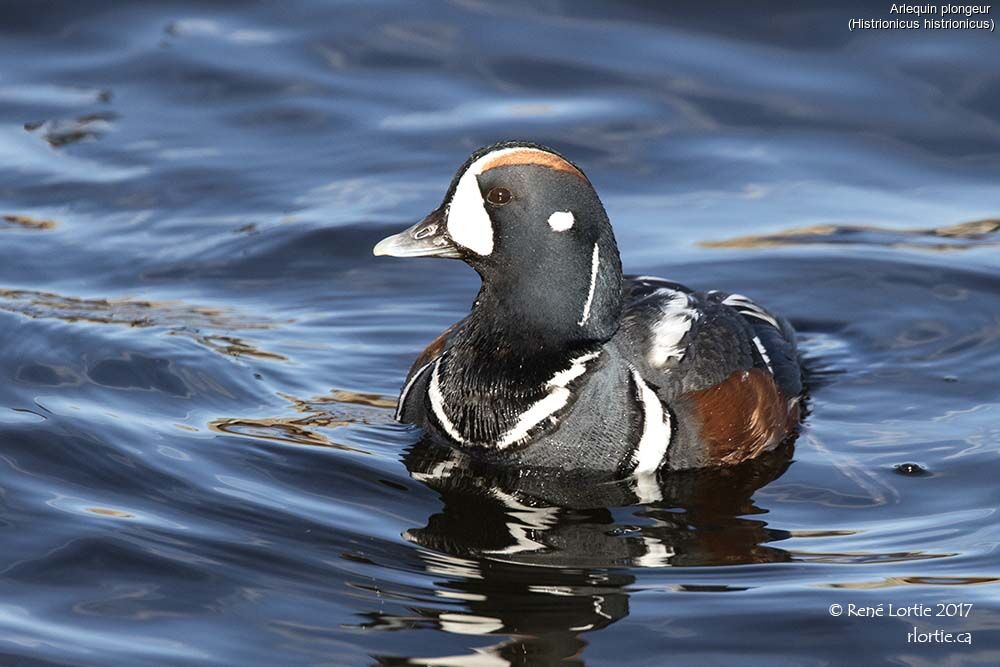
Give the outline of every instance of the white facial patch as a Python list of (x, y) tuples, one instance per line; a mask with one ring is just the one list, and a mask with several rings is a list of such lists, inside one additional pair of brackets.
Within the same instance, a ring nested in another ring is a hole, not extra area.
[(558, 211), (553, 213), (552, 213), (548, 219), (549, 226), (556, 232), (562, 232), (572, 228), (575, 222), (575, 219), (571, 211)]
[(474, 163), (459, 180), (455, 193), (448, 207), (446, 223), (448, 234), (454, 242), (482, 256), (491, 255), (494, 244), (492, 222), (487, 212), (480, 192)]
[(470, 165), (459, 179), (454, 195), (448, 205), (446, 223), (448, 234), (454, 242), (482, 256), (487, 256), (492, 253), (494, 245), (494, 231), (479, 186), (477, 178), (487, 164), (504, 155), (532, 150), (524, 147), (514, 147), (493, 151), (479, 158)]
[[(449, 235), (454, 242), (482, 256), (490, 256), (494, 247), (494, 230), (480, 190), (477, 178), (485, 168), (498, 159), (508, 155), (522, 153), (535, 153), (539, 156), (565, 163), (560, 159), (547, 151), (523, 146), (517, 146), (492, 151), (474, 161), (460, 177), (454, 193), (447, 206), (446, 225)], [(573, 224), (572, 213), (562, 212), (570, 216), (568, 228)], [(566, 225), (566, 220), (562, 219), (557, 224)], [(538, 164), (544, 164), (546, 160), (540, 160)]]

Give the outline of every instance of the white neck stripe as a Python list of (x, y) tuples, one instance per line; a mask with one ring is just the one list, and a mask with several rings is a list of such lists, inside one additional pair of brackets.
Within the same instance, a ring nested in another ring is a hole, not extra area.
[(582, 317), (578, 324), (580, 326), (584, 326), (589, 318), (592, 305), (595, 294), (599, 263), (599, 245), (595, 243), (593, 250), (590, 282), (588, 296), (584, 306)]
[(454, 440), (460, 443), (467, 444), (467, 442), (451, 421), (445, 411), (443, 397), (440, 390), (439, 377), (439, 370), (441, 361), (443, 357), (439, 357), (434, 364), (433, 370), (429, 387), (428, 393), (432, 410), (445, 432)]
[(645, 473), (635, 473), (631, 478), (633, 491), (641, 504), (648, 504), (660, 501), (662, 500), (662, 492), (655, 472), (649, 472)]
[(670, 559), (677, 554), (673, 547), (663, 543), (660, 539), (649, 536), (642, 536), (643, 545), (646, 547), (646, 552), (642, 555), (635, 559), (634, 564), (639, 567), (663, 567), (670, 565)]
[(419, 368), (405, 385), (401, 392), (400, 396), (398, 400), (397, 407), (394, 417), (394, 419), (399, 420), (401, 416), (404, 404), (408, 394), (415, 382), (420, 378), (423, 373), (435, 360), (431, 360)]

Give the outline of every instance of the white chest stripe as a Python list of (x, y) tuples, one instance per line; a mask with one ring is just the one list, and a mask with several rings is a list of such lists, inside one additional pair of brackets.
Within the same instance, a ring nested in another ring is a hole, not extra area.
[(447, 434), (454, 440), (460, 443), (467, 444), (466, 440), (461, 434), (451, 421), (444, 409), (444, 403), (439, 384), (439, 370), (442, 357), (438, 358), (434, 364), (430, 383), (428, 393), (432, 410), (438, 421)]
[(514, 426), (503, 434), (495, 445), (502, 449), (525, 438), (533, 428), (565, 406), (569, 400), (571, 393), (567, 387), (569, 383), (586, 372), (586, 363), (596, 358), (601, 353), (597, 351), (579, 356), (572, 361), (568, 369), (557, 372), (546, 385), (548, 392), (546, 396), (535, 403), (524, 412)]
[(770, 359), (768, 355), (765, 347), (762, 342), (758, 336), (754, 336), (753, 341), (758, 350), (769, 371), (773, 374), (773, 367)]
[[(505, 432), (493, 445), (502, 449), (520, 441), (529, 435), (532, 429), (564, 407), (569, 401), (571, 394), (568, 385), (587, 371), (586, 364), (599, 356), (600, 350), (575, 357), (567, 369), (555, 373), (545, 386), (548, 391), (546, 395), (523, 412), (515, 425)], [(428, 394), (432, 411), (443, 429), (449, 437), (461, 444), (471, 444), (461, 433), (448, 416), (440, 388), (439, 368), (441, 357), (434, 362)], [(414, 379), (424, 371), (425, 366), (415, 375)], [(412, 379), (403, 393), (409, 389)]]
[(395, 412), (394, 419), (399, 420), (401, 416), (405, 401), (410, 390), (417, 380), (422, 376), (424, 372), (435, 360), (431, 360), (418, 369), (411, 378), (405, 385), (401, 392), (397, 405), (397, 408)]
[(669, 412), (665, 411), (657, 395), (641, 377), (636, 370), (632, 369), (632, 375), (639, 392), (639, 397), (643, 405), (644, 423), (643, 432), (635, 453), (636, 466), (632, 472), (636, 475), (642, 475), (646, 473), (654, 473), (663, 462), (671, 440), (672, 434), (671, 421)]
[(662, 367), (671, 359), (681, 361), (687, 349), (679, 344), (700, 316), (700, 312), (690, 307), (690, 299), (688, 294), (662, 287), (653, 294), (671, 294), (670, 299), (661, 305), (661, 318), (653, 325), (651, 345), (648, 355), (649, 362), (655, 367)]
[(595, 292), (599, 266), (599, 247), (595, 242), (592, 255), (592, 261), (591, 274), (588, 295), (587, 299), (585, 303), (581, 319), (578, 323), (579, 327), (585, 325), (589, 318)]

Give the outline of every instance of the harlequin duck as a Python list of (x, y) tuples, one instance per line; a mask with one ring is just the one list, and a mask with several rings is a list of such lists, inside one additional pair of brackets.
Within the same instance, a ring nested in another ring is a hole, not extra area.
[(432, 439), (488, 460), (511, 465), (609, 471), (625, 476), (739, 463), (776, 447), (797, 429), (802, 382), (792, 328), (788, 323), (745, 296), (716, 291), (698, 292), (659, 277), (624, 277), (612, 227), (596, 191), (580, 168), (553, 150), (530, 142), (505, 142), (478, 149), (457, 172), (440, 207), (411, 228), (378, 242), (373, 254), (400, 257), (436, 256), (463, 260), (478, 272), (483, 282), (470, 314), (439, 336), (416, 360), (402, 389), (395, 418), (423, 427)]

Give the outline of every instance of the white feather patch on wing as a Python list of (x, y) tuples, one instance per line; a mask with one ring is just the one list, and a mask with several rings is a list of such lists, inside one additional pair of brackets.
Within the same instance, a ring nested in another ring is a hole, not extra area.
[(590, 282), (589, 287), (588, 296), (585, 302), (581, 319), (578, 323), (579, 327), (585, 325), (589, 318), (592, 305), (595, 294), (599, 265), (599, 246), (595, 243), (593, 250)]
[(579, 356), (572, 360), (569, 368), (558, 372), (546, 383), (547, 394), (521, 414), (517, 423), (502, 435), (495, 445), (502, 449), (522, 440), (539, 424), (562, 408), (568, 403), (571, 393), (567, 387), (573, 380), (583, 375), (587, 371), (586, 364), (600, 355), (600, 350)]
[(649, 473), (655, 473), (664, 461), (672, 436), (671, 418), (656, 394), (634, 368), (631, 371), (643, 408), (643, 432), (634, 455), (636, 462), (633, 474), (640, 477)]
[(773, 369), (771, 361), (764, 345), (760, 338), (758, 336), (754, 336), (752, 339), (759, 352), (769, 371), (773, 374)]
[(700, 313), (692, 307), (688, 294), (667, 288), (660, 288), (652, 296), (667, 295), (671, 297), (659, 305), (661, 316), (651, 327), (652, 339), (647, 357), (650, 364), (658, 368), (664, 366), (670, 358), (679, 361), (685, 356), (686, 348), (680, 344), (693, 325), (700, 317)]
[(573, 227), (575, 220), (573, 213), (569, 211), (557, 211), (550, 215), (547, 222), (554, 231), (560, 232), (565, 231)]
[(780, 330), (780, 327), (776, 319), (755, 303), (745, 296), (740, 294), (731, 294), (722, 301), (723, 304), (736, 308), (741, 314), (759, 319)]

